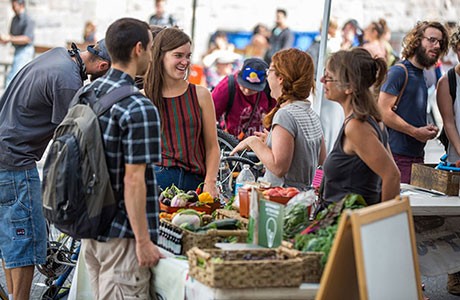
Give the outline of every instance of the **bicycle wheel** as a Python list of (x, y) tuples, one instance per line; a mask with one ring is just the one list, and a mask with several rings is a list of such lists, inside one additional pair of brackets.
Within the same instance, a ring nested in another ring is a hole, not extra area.
[(4, 287), (0, 284), (0, 299), (2, 300), (6, 300), (10, 299), (8, 297), (8, 293)]
[(239, 142), (234, 136), (220, 129), (217, 129), (218, 141), (221, 153), (222, 151), (226, 154), (230, 153), (238, 144)]

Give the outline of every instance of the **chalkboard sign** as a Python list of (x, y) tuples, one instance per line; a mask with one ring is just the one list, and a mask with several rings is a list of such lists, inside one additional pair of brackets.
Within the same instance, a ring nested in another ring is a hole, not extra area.
[(321, 281), (317, 299), (359, 299), (363, 300), (398, 299), (423, 299), (421, 285), (412, 216), (408, 198), (388, 201), (358, 210), (344, 212), (340, 222), (335, 241)]

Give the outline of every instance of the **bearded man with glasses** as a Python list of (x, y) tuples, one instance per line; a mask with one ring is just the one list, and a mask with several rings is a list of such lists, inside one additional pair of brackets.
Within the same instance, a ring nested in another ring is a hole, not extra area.
[(424, 148), (428, 140), (433, 139), (437, 136), (439, 130), (434, 124), (427, 124), (427, 108), (428, 92), (423, 70), (432, 67), (440, 58), (446, 54), (448, 47), (448, 34), (444, 26), (438, 22), (423, 21), (417, 23), (413, 29), (406, 35), (403, 41), (402, 62), (389, 69), (386, 81), (381, 88), (378, 100), (384, 123), (388, 127), (390, 147), (395, 161), (401, 173), (401, 183), (410, 183), (411, 173), (411, 167), (413, 163), (424, 163)]

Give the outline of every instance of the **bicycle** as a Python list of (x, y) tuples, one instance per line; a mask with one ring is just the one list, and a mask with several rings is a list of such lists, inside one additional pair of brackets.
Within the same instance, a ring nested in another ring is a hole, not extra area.
[(38, 271), (46, 277), (45, 283), (47, 287), (43, 294), (41, 299), (48, 300), (62, 299), (63, 297), (67, 296), (70, 290), (72, 275), (76, 265), (81, 246), (80, 241), (60, 232), (52, 226), (48, 225), (49, 239), (47, 253), (47, 260), (46, 264), (37, 266)]
[(219, 147), (220, 147), (220, 163), (217, 181), (219, 188), (224, 199), (231, 199), (234, 194), (234, 180), (242, 169), (244, 164), (248, 164), (255, 177), (257, 178), (263, 174), (264, 170), (263, 164), (258, 159), (254, 152), (245, 150), (240, 153), (237, 153), (231, 156), (230, 154), (233, 149), (238, 145), (239, 141), (232, 135), (218, 128), (217, 130)]
[(248, 164), (256, 179), (264, 173), (264, 167), (262, 163), (254, 161), (243, 156), (246, 153), (243, 150), (242, 156), (230, 156), (229, 153), (222, 150), (220, 158), (220, 164), (219, 168), (217, 181), (222, 195), (225, 199), (231, 199), (234, 195), (234, 180), (242, 169), (244, 164)]
[(10, 299), (8, 297), (8, 293), (5, 288), (4, 288), (2, 284), (0, 284), (0, 299), (2, 300), (6, 300)]

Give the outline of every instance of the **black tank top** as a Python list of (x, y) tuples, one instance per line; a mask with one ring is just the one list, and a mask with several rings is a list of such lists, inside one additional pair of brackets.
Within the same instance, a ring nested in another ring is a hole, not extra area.
[[(359, 156), (346, 154), (343, 150), (343, 144), (344, 130), (347, 123), (353, 116), (346, 119), (339, 133), (333, 148), (326, 160), (323, 167), (324, 171), (324, 190), (323, 197), (327, 204), (339, 201), (349, 193), (361, 194), (369, 206), (381, 202), (381, 178), (375, 173), (363, 162)], [(386, 129), (382, 130), (379, 125), (372, 117), (368, 117), (367, 122), (375, 129), (378, 134), (379, 139), (385, 147), (387, 147), (388, 135)], [(367, 143), (363, 139), (362, 143)]]

